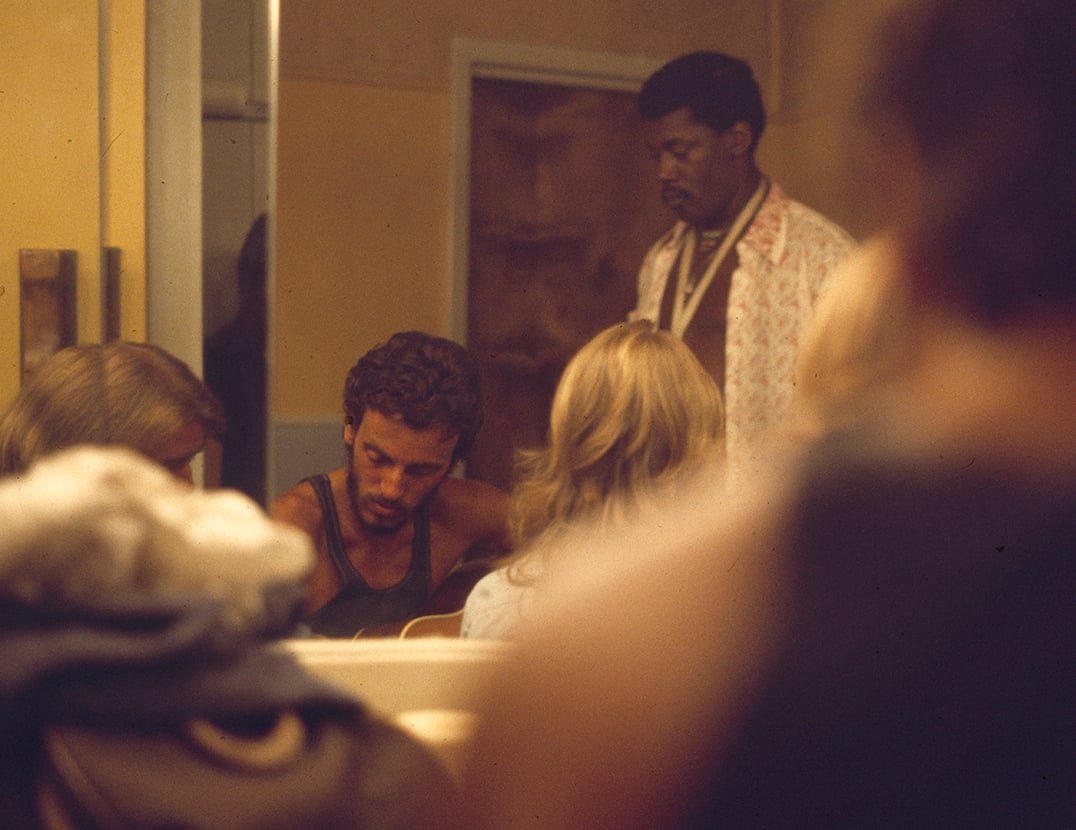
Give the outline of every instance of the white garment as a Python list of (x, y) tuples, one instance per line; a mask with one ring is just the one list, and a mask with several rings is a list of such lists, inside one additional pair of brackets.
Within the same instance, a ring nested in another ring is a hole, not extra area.
[(79, 609), (88, 598), (113, 596), (142, 602), (215, 599), (220, 602), (236, 632), (265, 625), (267, 592), (271, 586), (305, 581), (315, 559), (311, 539), (298, 529), (269, 520), (261, 506), (236, 490), (194, 490), (142, 455), (121, 446), (82, 446), (53, 453), (36, 462), (26, 473), (0, 479), (0, 602), (12, 598), (22, 604), (36, 604), (46, 597)]
[[(529, 579), (525, 582), (514, 581), (509, 574), (514, 568), (504, 567), (493, 571), (478, 581), (468, 596), (464, 608), (460, 636), (464, 638), (501, 639), (512, 639), (526, 615), (526, 610), (535, 597), (535, 580)], [(527, 569), (527, 577), (536, 576), (532, 564)]]
[[(854, 247), (854, 241), (844, 230), (808, 207), (790, 199), (777, 184), (771, 183), (769, 193), (754, 221), (736, 245), (738, 264), (732, 276), (727, 309), (724, 398), (727, 452), (730, 477), (738, 477), (754, 469), (763, 450), (765, 436), (787, 416), (792, 400), (797, 350), (825, 281)], [(667, 282), (684, 245), (688, 224), (680, 221), (649, 250), (638, 276), (638, 301), (628, 318), (658, 321)]]

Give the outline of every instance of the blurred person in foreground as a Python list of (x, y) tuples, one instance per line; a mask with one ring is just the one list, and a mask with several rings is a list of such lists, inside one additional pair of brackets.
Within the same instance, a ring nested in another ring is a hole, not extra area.
[(913, 356), (908, 330), (914, 322), (908, 306), (908, 290), (899, 251), (891, 233), (881, 233), (865, 241), (834, 274), (819, 299), (814, 317), (803, 337), (796, 364), (796, 380), (790, 416), (783, 428), (784, 435), (798, 441), (821, 435), (868, 416), (870, 408), (880, 403), (864, 392), (892, 380), (908, 369)]
[[(565, 553), (558, 541), (574, 526), (591, 518), (614, 533), (650, 490), (669, 487), (685, 473), (718, 458), (722, 435), (721, 401), (716, 385), (686, 345), (667, 332), (657, 330), (647, 321), (616, 324), (593, 337), (569, 362), (559, 382), (552, 404), (546, 445), (539, 449), (520, 452), (517, 461), (517, 481), (511, 496), (509, 518), (516, 555), (476, 584), (464, 607), (461, 636), (479, 638), (510, 638), (528, 613), (549, 569), (557, 567), (556, 556)], [(589, 557), (588, 550), (572, 550), (572, 558)]]
[(455, 567), (466, 557), (500, 553), (507, 549), (507, 494), (488, 483), (449, 475), (471, 450), (483, 419), (478, 365), (462, 346), (447, 339), (415, 331), (398, 333), (365, 354), (350, 371), (345, 384), (343, 437), (347, 452), (347, 465), (306, 479), (273, 500), (272, 515), (305, 531), (314, 542), (317, 558), (310, 582), (305, 621), (316, 635), (350, 638), (364, 628), (406, 620), (429, 612), (429, 604)]
[(863, 403), (804, 450), (793, 476), (754, 487), (715, 512), (713, 492), (695, 487), (605, 545), (622, 562), (565, 574), (492, 689), (469, 769), (470, 827), (866, 827), (959, 826), (1070, 827), (1076, 824), (1076, 749), (1071, 732), (1076, 632), (1076, 430), (1076, 283), (1073, 125), (1076, 6), (1063, 0), (939, 0), (903, 6), (880, 30), (881, 67), (868, 86), (862, 117), (874, 134), (880, 203), (886, 207), (908, 309), (900, 365), (857, 390)]
[(154, 344), (116, 341), (106, 344), (81, 344), (60, 350), (27, 380), (0, 421), (0, 475), (22, 473), (36, 460), (54, 451), (81, 444), (126, 446), (159, 463), (178, 478), (193, 485), (192, 463), (210, 441), (224, 432), (226, 424), (224, 410), (212, 391), (179, 359)]
[(20, 475), (0, 479), (0, 762), (0, 822), (5, 828), (174, 827), (199, 828), (411, 828), (440, 826), (441, 814), (453, 810), (454, 786), (434, 755), (400, 730), (368, 712), (357, 698), (310, 675), (277, 641), (294, 631), (313, 554), (308, 539), (298, 530), (271, 522), (255, 502), (234, 490), (207, 491), (188, 487), (142, 456), (124, 447), (80, 447), (49, 454)]

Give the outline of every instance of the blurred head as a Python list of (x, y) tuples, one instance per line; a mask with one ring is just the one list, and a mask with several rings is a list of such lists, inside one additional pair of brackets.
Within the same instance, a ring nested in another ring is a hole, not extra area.
[(202, 450), (207, 439), (221, 434), (226, 426), (223, 409), (211, 391), (191, 371), (187, 365), (157, 346), (149, 344), (118, 341), (104, 345), (92, 344), (74, 346), (61, 350), (27, 380), (0, 422), (0, 473), (21, 473), (39, 457), (77, 444), (122, 445), (133, 449), (164, 466), (180, 479), (192, 482), (191, 461)]
[(1076, 101), (1076, 4), (1062, 0), (948, 0), (907, 6), (880, 31), (880, 64), (866, 91), (864, 113), (876, 136), (875, 165), (893, 168), (889, 176), (903, 210), (890, 218), (908, 248), (910, 286), (917, 301), (951, 307), (985, 325), (1004, 325), (1034, 313), (1072, 313), (1076, 293), (1073, 218), (1076, 213), (1076, 192), (1072, 140)]
[(908, 366), (911, 360), (909, 336), (915, 319), (909, 314), (905, 277), (899, 255), (890, 236), (880, 235), (867, 241), (848, 258), (827, 283), (817, 303), (811, 323), (802, 339), (797, 359), (795, 391), (796, 415), (793, 429), (812, 435), (845, 425), (860, 413), (868, 401), (869, 394)]
[[(101, 617), (81, 614), (91, 608), (98, 615), (104, 607), (125, 608), (133, 637), (149, 633), (135, 622), (183, 600), (193, 602), (192, 610), (211, 598), (228, 620), (229, 638), (237, 636), (242, 626), (263, 636), (274, 619), (290, 631), (303, 594), (302, 585), (313, 564), (314, 553), (309, 535), (285, 524), (270, 521), (259, 505), (236, 490), (194, 491), (140, 454), (116, 445), (62, 449), (36, 462), (17, 478), (0, 479), (0, 599), (8, 610), (12, 600), (22, 607), (63, 607), (67, 619), (103, 632)], [(64, 682), (54, 672), (40, 676), (50, 685)], [(117, 616), (109, 629), (114, 637), (121, 631)], [(207, 620), (204, 610), (197, 612), (201, 633)], [(46, 640), (37, 647), (51, 654)], [(62, 624), (52, 636), (62, 637)], [(111, 605), (123, 597), (129, 602)]]
[(722, 228), (732, 221), (743, 189), (755, 180), (754, 152), (766, 122), (759, 89), (748, 63), (716, 52), (697, 52), (677, 58), (658, 70), (644, 84), (638, 96), (638, 108), (644, 122), (644, 136), (650, 153), (656, 164), (663, 201), (683, 220), (706, 228)]
[(667, 332), (656, 330), (646, 321), (613, 325), (588, 342), (570, 361), (561, 378), (553, 400), (546, 447), (519, 455), (520, 478), (513, 494), (513, 529), (519, 542), (531, 539), (547, 528), (595, 513), (612, 514), (632, 502), (636, 495), (692, 465), (712, 457), (720, 447), (723, 433), (723, 414), (718, 387), (687, 346)]

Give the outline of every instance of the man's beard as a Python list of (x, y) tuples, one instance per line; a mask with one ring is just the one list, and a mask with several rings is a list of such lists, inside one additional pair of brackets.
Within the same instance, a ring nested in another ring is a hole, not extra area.
[[(360, 509), (359, 484), (352, 460), (348, 467), (347, 480), (347, 492), (352, 512), (356, 520), (364, 529), (373, 534), (390, 534), (395, 532), (412, 519), (414, 513), (426, 506), (435, 496), (440, 486), (440, 481), (415, 508), (410, 510), (403, 508), (406, 512), (399, 523), (392, 525), (371, 524), (364, 519)], [(396, 503), (381, 501), (377, 502), (393, 509), (402, 507)]]

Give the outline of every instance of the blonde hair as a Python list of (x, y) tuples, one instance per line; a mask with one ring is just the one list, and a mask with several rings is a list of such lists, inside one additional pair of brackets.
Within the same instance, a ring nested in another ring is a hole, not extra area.
[(909, 330), (915, 320), (910, 311), (902, 258), (894, 239), (884, 234), (867, 241), (828, 282), (800, 348), (796, 376), (796, 408), (793, 427), (799, 436), (808, 438), (845, 425), (859, 415), (870, 399), (870, 394), (902, 370), (911, 358)]
[(552, 402), (547, 443), (541, 449), (517, 453), (517, 482), (512, 495), (509, 522), (517, 545), (525, 544), (546, 533), (554, 533), (576, 519), (595, 516), (601, 521), (612, 521), (644, 491), (680, 472), (686, 465), (716, 454), (723, 437), (723, 411), (718, 387), (687, 346), (667, 332), (655, 330), (649, 322), (617, 323), (597, 335), (574, 356), (563, 372)]
[(222, 405), (185, 363), (159, 347), (149, 344), (118, 341), (104, 345), (98, 344), (77, 345), (59, 351), (26, 381), (0, 422), (0, 474), (20, 473), (43, 455), (77, 444), (124, 445), (152, 457), (161, 443), (188, 424), (197, 423), (205, 430), (207, 437), (220, 435), (226, 425)]

